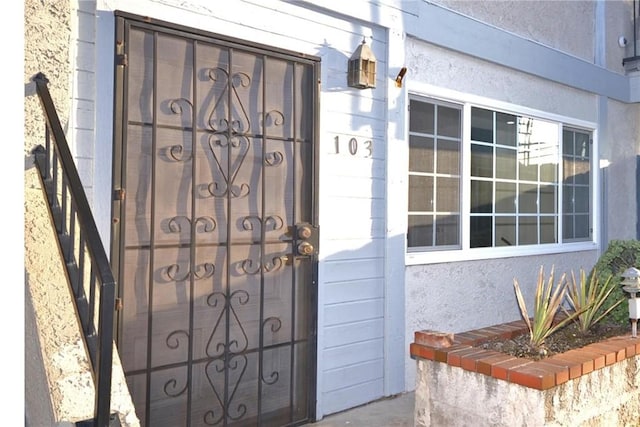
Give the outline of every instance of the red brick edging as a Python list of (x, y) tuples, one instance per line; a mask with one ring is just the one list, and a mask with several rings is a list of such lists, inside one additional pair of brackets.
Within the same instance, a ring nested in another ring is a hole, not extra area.
[(425, 330), (415, 332), (414, 342), (410, 344), (410, 354), (412, 358), (420, 358), (444, 363), (470, 371), (540, 390), (545, 390), (609, 365), (640, 354), (640, 339), (629, 336), (619, 336), (537, 361), (517, 357), (491, 350), (481, 349), (481, 344), (495, 338), (508, 339), (528, 332), (525, 322), (521, 320), (456, 334)]

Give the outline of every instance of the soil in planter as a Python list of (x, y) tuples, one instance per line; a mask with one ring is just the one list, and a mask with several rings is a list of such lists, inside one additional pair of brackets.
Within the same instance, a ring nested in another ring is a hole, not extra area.
[(531, 348), (529, 344), (529, 336), (528, 332), (512, 339), (497, 339), (489, 341), (481, 345), (485, 349), (489, 349), (515, 356), (535, 360), (540, 360), (558, 353), (562, 353), (572, 349), (580, 348), (587, 345), (615, 336), (622, 336), (631, 334), (630, 326), (623, 326), (616, 324), (599, 323), (594, 326), (593, 330), (584, 335), (580, 333), (575, 323), (572, 322), (554, 333), (546, 339), (543, 348), (538, 351)]

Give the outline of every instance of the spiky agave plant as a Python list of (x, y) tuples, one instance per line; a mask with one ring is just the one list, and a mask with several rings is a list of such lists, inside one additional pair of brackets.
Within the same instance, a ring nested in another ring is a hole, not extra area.
[(530, 318), (518, 281), (514, 277), (514, 287), (518, 304), (523, 318), (530, 332), (530, 347), (535, 351), (540, 352), (544, 352), (544, 345), (545, 341), (548, 337), (574, 319), (577, 313), (568, 314), (567, 317), (556, 323), (554, 323), (555, 316), (561, 308), (567, 289), (567, 284), (565, 280), (565, 273), (554, 288), (554, 269), (553, 266), (548, 280), (545, 284), (544, 272), (544, 268), (541, 266), (538, 276), (535, 295), (533, 316)]
[(588, 281), (585, 271), (581, 269), (579, 283), (572, 270), (572, 282), (570, 282), (567, 292), (567, 300), (573, 312), (579, 313), (574, 319), (578, 326), (579, 331), (584, 334), (591, 330), (595, 324), (599, 322), (621, 303), (625, 300), (623, 296), (607, 308), (603, 309), (605, 303), (610, 294), (616, 289), (616, 285), (612, 280), (613, 275), (609, 275), (604, 284), (599, 283), (595, 268)]

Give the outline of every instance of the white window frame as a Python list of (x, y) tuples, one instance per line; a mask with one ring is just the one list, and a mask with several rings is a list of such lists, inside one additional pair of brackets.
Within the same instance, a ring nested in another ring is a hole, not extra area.
[[(444, 102), (462, 104), (462, 114), (461, 191), (460, 209), (461, 213), (460, 249), (440, 250), (436, 247), (425, 251), (414, 251), (408, 247), (405, 234), (405, 265), (431, 264), (435, 263), (513, 257), (595, 250), (599, 248), (600, 226), (600, 180), (598, 140), (598, 132), (596, 123), (499, 101), (415, 82), (405, 91), (405, 105), (409, 106), (409, 99), (414, 97), (439, 100)], [(470, 210), (471, 170), (470, 160), (471, 138), (471, 107), (475, 107), (556, 122), (560, 125), (558, 138), (560, 149), (558, 180), (562, 180), (563, 173), (562, 156), (562, 129), (566, 127), (591, 133), (592, 139), (590, 166), (591, 174), (591, 240), (562, 243), (562, 183), (559, 181), (558, 204), (558, 243), (516, 246), (470, 248)], [(405, 120), (407, 152), (409, 141), (408, 134), (409, 112), (407, 108)], [(409, 174), (407, 161), (405, 176)], [(408, 179), (405, 191), (408, 192)], [(409, 214), (405, 214), (406, 222)]]

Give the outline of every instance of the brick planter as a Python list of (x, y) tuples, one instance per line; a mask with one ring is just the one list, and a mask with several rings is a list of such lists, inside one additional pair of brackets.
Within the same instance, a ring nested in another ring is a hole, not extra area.
[(528, 332), (523, 320), (456, 334), (428, 331), (417, 331), (409, 353), (417, 362), (415, 426), (577, 426), (640, 426), (640, 340), (627, 336), (615, 337), (538, 361), (534, 361), (476, 347), (493, 338), (510, 338)]

